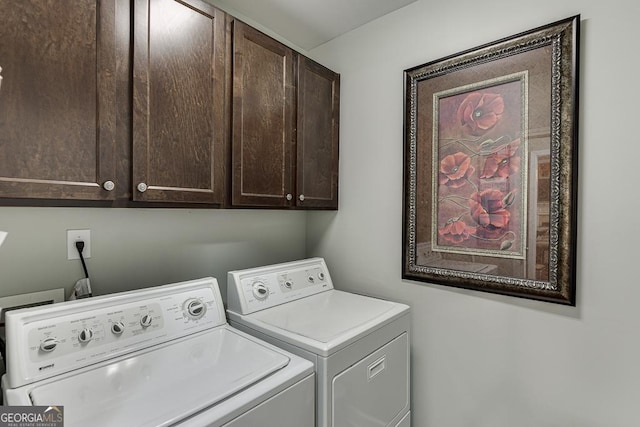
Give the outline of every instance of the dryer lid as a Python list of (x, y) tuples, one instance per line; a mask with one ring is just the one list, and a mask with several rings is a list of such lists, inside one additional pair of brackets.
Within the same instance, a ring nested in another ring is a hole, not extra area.
[(229, 328), (222, 328), (125, 358), (114, 363), (35, 387), (29, 394), (34, 405), (62, 405), (65, 409), (65, 426), (112, 426), (116, 425), (157, 426), (171, 425), (185, 418), (245, 389), (288, 364), (289, 358), (258, 343), (239, 335)]
[(294, 345), (301, 345), (309, 350), (322, 355), (333, 352), (339, 349), (408, 312), (409, 308), (407, 305), (335, 290), (325, 292), (248, 315), (243, 317), (247, 321), (261, 325), (268, 335), (275, 335)]

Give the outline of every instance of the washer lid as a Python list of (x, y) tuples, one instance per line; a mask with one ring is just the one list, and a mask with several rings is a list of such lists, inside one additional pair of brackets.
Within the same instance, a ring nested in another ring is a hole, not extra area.
[(294, 345), (302, 347), (317, 354), (326, 356), (346, 346), (374, 330), (394, 320), (410, 310), (407, 305), (335, 290), (325, 292), (287, 303), (249, 315), (240, 317), (239, 321), (257, 326), (262, 332), (279, 338)]
[(224, 327), (123, 359), (117, 362), (36, 387), (29, 394), (34, 405), (63, 405), (65, 409), (65, 425), (72, 426), (162, 426), (171, 425), (230, 396), (239, 392), (289, 364), (289, 358)]

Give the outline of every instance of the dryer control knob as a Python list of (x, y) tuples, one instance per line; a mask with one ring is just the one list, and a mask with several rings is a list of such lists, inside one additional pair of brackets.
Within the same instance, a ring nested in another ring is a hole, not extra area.
[(125, 328), (124, 323), (120, 321), (113, 323), (111, 327), (111, 332), (116, 335), (120, 335), (124, 332)]
[(258, 281), (253, 283), (253, 294), (256, 299), (260, 300), (264, 300), (268, 297), (269, 293), (269, 289), (268, 288), (263, 282)]
[(46, 338), (41, 342), (40, 349), (45, 352), (52, 352), (57, 346), (59, 342), (56, 337), (49, 337), (47, 338)]
[(87, 343), (92, 340), (93, 336), (93, 331), (89, 328), (84, 328), (78, 335), (78, 340), (83, 343)]
[(143, 328), (146, 328), (151, 325), (152, 321), (153, 320), (151, 315), (147, 314), (145, 315), (143, 315), (140, 320), (140, 323)]

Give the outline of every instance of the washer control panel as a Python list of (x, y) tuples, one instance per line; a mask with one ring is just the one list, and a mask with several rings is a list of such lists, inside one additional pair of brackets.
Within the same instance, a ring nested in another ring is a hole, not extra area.
[(228, 280), (228, 309), (241, 314), (247, 314), (287, 302), (329, 290), (334, 288), (326, 266), (322, 258), (313, 258), (311, 259), (282, 264), (278, 264), (259, 268), (229, 272)]
[[(12, 352), (7, 355), (11, 381), (31, 381), (81, 367), (124, 354), (176, 339), (207, 329), (227, 324), (216, 280), (209, 278), (143, 290), (87, 299), (7, 313), (7, 338), (11, 343)], [(17, 363), (19, 372), (11, 374), (11, 370)]]

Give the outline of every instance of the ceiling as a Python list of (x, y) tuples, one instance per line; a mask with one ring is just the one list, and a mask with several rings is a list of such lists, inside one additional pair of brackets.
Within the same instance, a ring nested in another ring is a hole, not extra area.
[(276, 33), (292, 43), (308, 51), (336, 37), (375, 19), (412, 3), (417, 0), (215, 0), (211, 1), (232, 14), (236, 12), (250, 19)]

